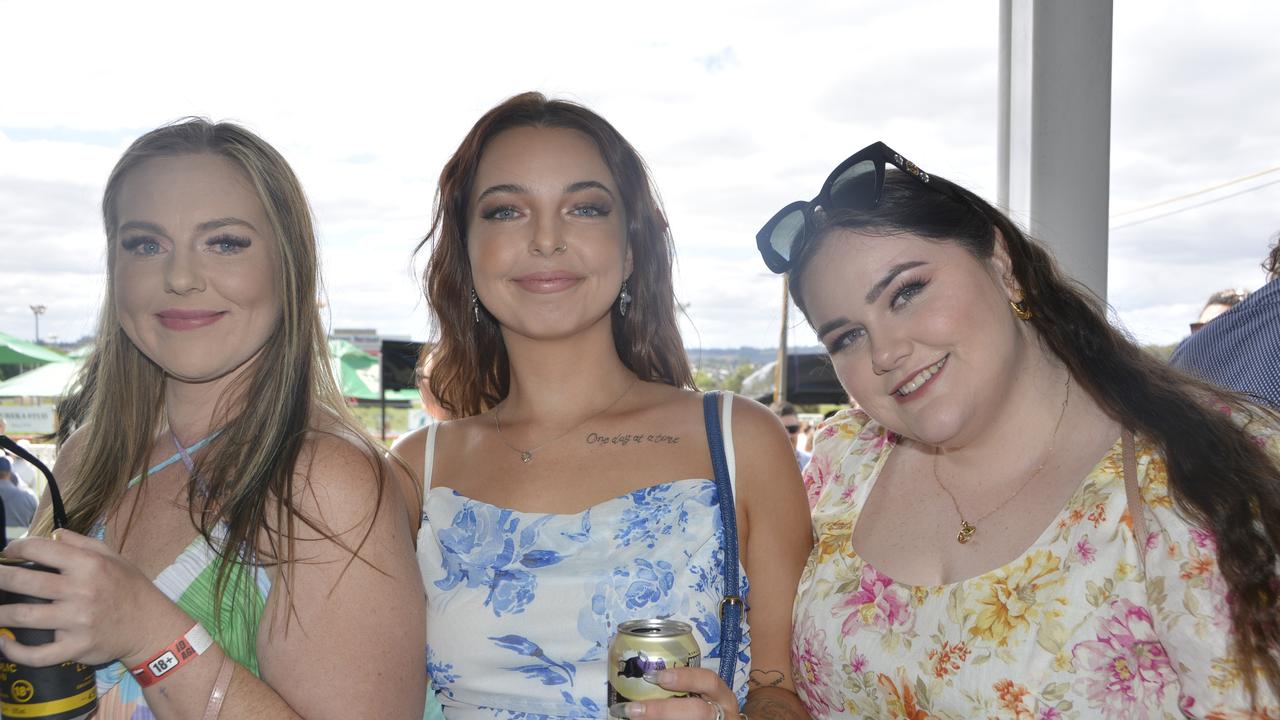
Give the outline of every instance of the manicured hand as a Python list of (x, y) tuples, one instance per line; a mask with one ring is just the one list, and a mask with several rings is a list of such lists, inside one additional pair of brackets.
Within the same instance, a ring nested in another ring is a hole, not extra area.
[(52, 573), (11, 566), (0, 566), (0, 590), (49, 599), (51, 603), (15, 603), (0, 605), (0, 627), (54, 629), (55, 641), (44, 645), (27, 646), (0, 635), (0, 650), (9, 660), (29, 666), (45, 666), (73, 660), (88, 664), (99, 664), (119, 659), (131, 667), (146, 660), (190, 628), (192, 621), (145, 577), (135, 566), (100, 541), (65, 530), (57, 530), (55, 539), (33, 537), (13, 541), (5, 551), (6, 557), (36, 562), (61, 571)]
[(668, 690), (695, 693), (696, 697), (638, 701), (619, 704), (610, 709), (612, 714), (629, 718), (647, 718), (655, 720), (736, 720), (739, 716), (737, 699), (732, 691), (715, 672), (704, 668), (673, 668), (645, 675), (645, 679)]

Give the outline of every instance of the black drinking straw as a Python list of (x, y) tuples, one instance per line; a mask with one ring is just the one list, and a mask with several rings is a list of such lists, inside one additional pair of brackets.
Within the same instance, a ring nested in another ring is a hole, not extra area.
[[(59, 489), (52, 473), (46, 465), (38, 458), (6, 435), (0, 435), (0, 447), (22, 458), (40, 470), (47, 481), (52, 505), (54, 529), (61, 529), (67, 526), (67, 516)], [(4, 531), (0, 531), (0, 536), (5, 535)], [(7, 541), (5, 537), (0, 538)]]

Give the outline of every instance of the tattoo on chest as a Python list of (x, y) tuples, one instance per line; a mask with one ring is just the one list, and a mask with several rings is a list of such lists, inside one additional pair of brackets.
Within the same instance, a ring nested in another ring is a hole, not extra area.
[(640, 445), (676, 445), (680, 443), (681, 437), (660, 433), (617, 433), (609, 435), (592, 432), (585, 436), (585, 441), (588, 446), (617, 446)]

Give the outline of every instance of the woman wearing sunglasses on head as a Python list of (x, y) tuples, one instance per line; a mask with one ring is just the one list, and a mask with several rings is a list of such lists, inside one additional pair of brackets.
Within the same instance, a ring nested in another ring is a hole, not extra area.
[[(38, 667), (72, 660), (97, 667), (98, 718), (308, 718), (422, 718), (424, 698), (422, 592), (412, 552), (416, 489), (350, 416), (330, 370), (318, 304), (317, 250), (309, 207), (294, 172), (274, 148), (238, 125), (190, 119), (146, 133), (128, 148), (108, 178), (102, 205), (107, 242), (107, 287), (94, 348), (81, 375), (83, 390), (59, 407), (62, 422), (83, 425), (61, 446), (56, 469), (66, 497), (67, 527), (9, 545), (5, 555), (52, 566), (59, 574), (0, 566), (0, 589), (51, 600), (49, 604), (0, 604), (0, 627), (53, 629), (56, 640), (29, 647), (0, 632), (0, 651), (11, 662)], [(5, 708), (5, 717), (70, 717), (52, 703)], [(47, 506), (36, 519), (36, 536), (51, 530)]]
[(841, 381), (859, 409), (843, 412), (821, 427), (807, 474), (816, 539), (797, 597), (793, 651), (797, 691), (814, 717), (1019, 718), (1275, 717), (1280, 686), (1277, 557), (1280, 539), (1280, 441), (1276, 416), (1155, 361), (1108, 324), (1101, 304), (1061, 274), (1048, 254), (991, 205), (874, 143), (839, 165), (812, 201), (789, 204), (760, 231), (757, 244), (771, 270), (790, 273), (792, 295), (828, 349)]
[[(498, 105), (477, 121), (441, 174), (425, 283), (436, 326), (430, 389), (453, 418), (401, 439), (395, 450), (423, 475), (425, 499), (418, 554), (427, 593), (428, 666), (446, 717), (629, 717), (723, 720), (747, 712), (756, 720), (803, 712), (790, 681), (790, 617), (796, 584), (811, 542), (803, 490), (785, 434), (768, 409), (743, 399), (695, 393), (676, 324), (670, 234), (642, 159), (605, 119), (579, 105), (527, 92)], [(701, 654), (701, 668), (649, 668), (650, 686), (698, 696), (619, 702), (610, 708), (606, 698), (608, 644), (621, 622), (661, 617), (690, 624)]]

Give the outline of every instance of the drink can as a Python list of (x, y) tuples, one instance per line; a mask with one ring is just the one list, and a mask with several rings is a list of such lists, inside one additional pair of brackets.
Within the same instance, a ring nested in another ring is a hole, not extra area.
[[(46, 667), (30, 667), (14, 663), (0, 654), (0, 714), (5, 718), (21, 718), (35, 720), (78, 720), (89, 717), (98, 707), (94, 671), (92, 667), (72, 661)], [(18, 628), (0, 628), (0, 633), (27, 645), (45, 644), (54, 641), (54, 630)], [(0, 591), (0, 603), (49, 603), (49, 600), (11, 592)], [(45, 572), (58, 572), (54, 569), (29, 561), (19, 561), (0, 558), (0, 563)]]
[(644, 619), (624, 622), (620, 625), (610, 644), (608, 655), (608, 706), (623, 702), (688, 696), (688, 694), (671, 691), (643, 679), (644, 674), (679, 667), (700, 667), (701, 651), (693, 635), (692, 627), (688, 623), (665, 619)]

